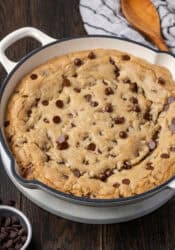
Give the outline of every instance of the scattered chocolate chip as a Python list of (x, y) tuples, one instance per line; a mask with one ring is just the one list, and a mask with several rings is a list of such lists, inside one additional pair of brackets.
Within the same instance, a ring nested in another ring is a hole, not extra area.
[(123, 139), (127, 138), (127, 133), (124, 131), (120, 131), (119, 133), (119, 137)]
[(80, 58), (76, 58), (74, 61), (74, 64), (77, 66), (81, 66), (83, 63), (81, 59)]
[(71, 86), (71, 83), (69, 79), (65, 77), (63, 77), (62, 85), (63, 87), (67, 87)]
[(5, 219), (4, 226), (7, 227), (11, 225), (11, 217), (8, 217)]
[(53, 118), (53, 122), (57, 124), (61, 122), (61, 120), (60, 116), (54, 116)]
[(132, 96), (129, 100), (134, 104), (138, 104), (138, 102), (137, 98), (133, 97)]
[(67, 141), (68, 137), (66, 135), (62, 135), (56, 140), (57, 146), (57, 148), (60, 150), (64, 150), (68, 148), (69, 146), (68, 142)]
[(85, 96), (84, 94), (84, 98), (86, 99), (86, 101), (90, 102), (92, 97), (90, 94), (86, 94)]
[(0, 235), (0, 242), (7, 238), (8, 234), (7, 232), (1, 232)]
[(43, 100), (42, 103), (45, 107), (46, 106), (49, 104), (48, 100)]
[(13, 239), (17, 237), (18, 233), (15, 231), (11, 231), (9, 235), (7, 236), (11, 239)]
[(148, 170), (154, 170), (154, 168), (152, 164), (152, 162), (149, 162), (147, 163), (145, 168)]
[(96, 145), (94, 143), (90, 143), (87, 147), (88, 150), (94, 151), (96, 149)]
[(150, 121), (152, 119), (152, 115), (150, 114), (150, 110), (148, 110), (144, 113), (143, 117), (145, 120)]
[(133, 92), (137, 93), (138, 89), (136, 82), (131, 82), (129, 86), (129, 89)]
[(127, 170), (132, 168), (132, 166), (130, 162), (126, 160), (123, 162), (123, 164), (122, 169), (126, 169)]
[(106, 95), (110, 95), (114, 94), (114, 92), (112, 88), (111, 87), (107, 87), (106, 89), (105, 87), (105, 93)]
[(8, 127), (10, 125), (10, 121), (5, 121), (4, 123), (4, 127)]
[(63, 108), (64, 104), (62, 100), (57, 100), (56, 103), (55, 103), (58, 108)]
[(129, 185), (130, 184), (130, 180), (126, 178), (122, 180), (122, 183), (126, 185)]
[(73, 90), (78, 93), (82, 92), (81, 91), (81, 89), (77, 87), (76, 86)]
[(175, 152), (175, 146), (171, 146), (170, 150), (173, 152)]
[(96, 54), (95, 56), (94, 52), (91, 51), (88, 55), (88, 58), (91, 59), (95, 59), (96, 58)]
[(115, 117), (114, 119), (114, 123), (117, 124), (123, 124), (125, 122), (125, 118), (123, 117)]
[(74, 169), (72, 170), (73, 174), (77, 177), (80, 177), (81, 175), (80, 171), (78, 169)]
[(123, 55), (122, 56), (122, 60), (126, 61), (130, 60), (130, 56), (126, 54), (125, 54)]
[(109, 113), (111, 113), (113, 111), (113, 107), (111, 103), (107, 103), (105, 106), (105, 111)]
[(172, 103), (175, 102), (175, 96), (170, 96), (169, 98), (168, 96), (167, 103), (170, 104)]
[(117, 182), (113, 184), (113, 187), (118, 188), (120, 187), (120, 183)]
[(152, 150), (156, 148), (156, 142), (152, 140), (150, 140), (148, 144), (149, 149)]
[(27, 112), (27, 116), (30, 117), (32, 113), (32, 110), (28, 110)]
[(92, 107), (97, 107), (98, 106), (98, 102), (94, 101), (91, 101), (90, 104)]
[(43, 120), (45, 123), (49, 123), (49, 120), (47, 118), (43, 118)]
[(36, 80), (38, 78), (37, 74), (31, 74), (30, 77), (32, 80)]
[(162, 153), (160, 156), (160, 157), (165, 159), (169, 158), (169, 154), (166, 153)]
[(115, 65), (114, 73), (116, 78), (118, 78), (120, 75), (120, 71), (118, 67), (116, 66)]
[(110, 56), (109, 61), (112, 65), (115, 65), (115, 62)]
[(13, 241), (14, 240), (10, 239), (8, 240), (4, 243), (3, 247), (5, 247), (5, 249), (8, 249), (13, 246)]
[(165, 80), (161, 77), (158, 78), (158, 82), (160, 85), (164, 85), (165, 84)]
[(139, 106), (140, 105), (134, 105), (132, 109), (132, 111), (136, 112), (137, 113), (141, 112), (141, 110)]

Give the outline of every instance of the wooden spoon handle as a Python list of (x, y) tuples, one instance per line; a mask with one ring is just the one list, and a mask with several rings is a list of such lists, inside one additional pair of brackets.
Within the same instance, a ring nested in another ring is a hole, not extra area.
[(152, 40), (158, 48), (162, 51), (166, 51), (166, 52), (170, 51), (170, 50), (164, 41), (163, 38), (162, 38), (158, 36), (154, 36), (154, 38), (152, 38)]

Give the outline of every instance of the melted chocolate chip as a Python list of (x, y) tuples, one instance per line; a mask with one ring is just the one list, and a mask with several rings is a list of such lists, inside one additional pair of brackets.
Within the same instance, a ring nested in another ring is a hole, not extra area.
[(149, 162), (147, 163), (145, 168), (148, 170), (154, 170), (154, 167), (152, 166), (152, 162)]
[(113, 184), (113, 187), (118, 188), (120, 187), (120, 183), (117, 182)]
[(92, 107), (97, 107), (98, 106), (98, 102), (94, 101), (91, 101), (90, 104)]
[(4, 127), (8, 127), (10, 125), (10, 121), (5, 121), (4, 123)]
[(131, 80), (129, 79), (123, 79), (123, 83), (130, 84), (131, 82)]
[(83, 63), (81, 59), (80, 58), (76, 58), (74, 61), (74, 64), (77, 66), (81, 66)]
[(105, 95), (110, 95), (114, 94), (114, 92), (112, 88), (111, 87), (107, 87), (106, 89), (105, 87)]
[(133, 97), (131, 97), (130, 100), (133, 104), (138, 104), (138, 102), (137, 98)]
[(123, 117), (118, 117), (114, 118), (114, 123), (117, 124), (123, 124), (125, 122), (125, 118)]
[(130, 60), (130, 56), (126, 54), (124, 55), (122, 55), (122, 60), (126, 61)]
[(88, 55), (88, 58), (91, 59), (95, 59), (96, 58), (96, 54), (95, 56), (94, 52), (91, 51)]
[(61, 122), (61, 120), (60, 116), (54, 116), (53, 118), (53, 122), (57, 124)]
[(43, 100), (42, 103), (45, 107), (46, 106), (49, 104), (48, 100)]
[(175, 152), (175, 146), (171, 146), (170, 150), (173, 152)]
[(152, 140), (150, 140), (148, 144), (149, 149), (152, 150), (156, 148), (156, 142)]
[(67, 143), (68, 136), (66, 135), (61, 135), (56, 141), (57, 144), (57, 148), (60, 150), (64, 150), (68, 148), (69, 146), (68, 141)]
[(81, 89), (77, 87), (76, 86), (73, 90), (78, 93), (82, 92), (81, 91)]
[(68, 176), (64, 174), (62, 175), (63, 179), (64, 179), (66, 180), (70, 177)]
[(129, 86), (129, 89), (133, 92), (137, 93), (138, 89), (136, 82), (131, 82)]
[(122, 168), (127, 170), (132, 168), (132, 166), (130, 162), (126, 160), (125, 160), (123, 164)]
[(144, 119), (150, 121), (152, 119), (152, 115), (150, 114), (150, 110), (148, 110), (144, 113), (143, 117)]
[(90, 143), (87, 147), (88, 150), (94, 151), (96, 149), (96, 145), (94, 143)]
[(49, 123), (49, 120), (47, 118), (43, 118), (43, 120), (45, 123)]
[(166, 153), (162, 153), (160, 156), (161, 158), (168, 159), (169, 158), (169, 154)]
[(137, 113), (141, 112), (141, 110), (139, 106), (140, 105), (134, 105), (132, 109), (132, 111), (136, 112)]
[(107, 103), (105, 106), (105, 111), (109, 113), (111, 113), (113, 111), (113, 107), (111, 103)]
[(119, 137), (123, 139), (127, 138), (127, 133), (124, 131), (120, 131), (119, 133)]
[(32, 80), (36, 80), (38, 78), (37, 74), (31, 74), (30, 77)]
[(57, 100), (56, 103), (55, 103), (58, 108), (63, 108), (64, 104), (62, 100)]
[(79, 74), (75, 73), (71, 76), (74, 77), (76, 78), (78, 75)]
[(126, 178), (122, 180), (122, 183), (126, 185), (129, 185), (130, 184), (130, 180)]
[(91, 101), (92, 96), (89, 94), (85, 94), (87, 95), (84, 95), (85, 100), (89, 102), (90, 101)]
[(71, 86), (71, 83), (69, 79), (65, 77), (63, 77), (62, 85), (63, 87), (67, 87)]
[(110, 64), (115, 65), (115, 62), (110, 56), (109, 60)]
[(158, 78), (158, 82), (160, 85), (164, 85), (165, 84), (165, 80), (161, 77)]
[(81, 175), (80, 171), (78, 169), (74, 169), (72, 170), (73, 174), (77, 177), (80, 177)]
[(118, 78), (120, 75), (120, 71), (118, 67), (116, 66), (115, 65), (114, 73), (116, 78)]

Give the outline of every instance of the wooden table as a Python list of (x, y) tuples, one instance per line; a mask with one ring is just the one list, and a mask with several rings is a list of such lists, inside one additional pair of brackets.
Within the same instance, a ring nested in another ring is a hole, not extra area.
[[(170, 201), (164, 206), (155, 212), (143, 218), (122, 224), (106, 225), (88, 225), (72, 222), (52, 215), (34, 205), (21, 194), (10, 181), (3, 169), (1, 163), (0, 174), (0, 198), (7, 200), (12, 199), (16, 201), (16, 206), (22, 210), (29, 218), (33, 227), (33, 238), (30, 250), (55, 250), (59, 249), (64, 250), (141, 250), (175, 250), (175, 198)], [(80, 2), (76, 0), (0, 0), (0, 39), (17, 28), (25, 26), (33, 26), (42, 30), (51, 36), (59, 38), (68, 37), (85, 34), (79, 12), (78, 3)], [(8, 54), (11, 59), (19, 60), (25, 54), (40, 44), (32, 39), (24, 39), (18, 42), (8, 50)], [(3, 80), (6, 74), (4, 70), (0, 66), (0, 79)]]

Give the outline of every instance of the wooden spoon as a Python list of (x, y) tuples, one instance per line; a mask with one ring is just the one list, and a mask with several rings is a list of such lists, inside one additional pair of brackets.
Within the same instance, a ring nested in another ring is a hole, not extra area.
[(121, 0), (121, 5), (122, 11), (127, 20), (131, 23), (132, 26), (141, 32), (150, 40), (161, 50), (164, 51), (169, 51), (169, 49), (165, 43), (161, 34), (160, 21), (158, 13), (155, 7), (151, 2), (150, 0)]

